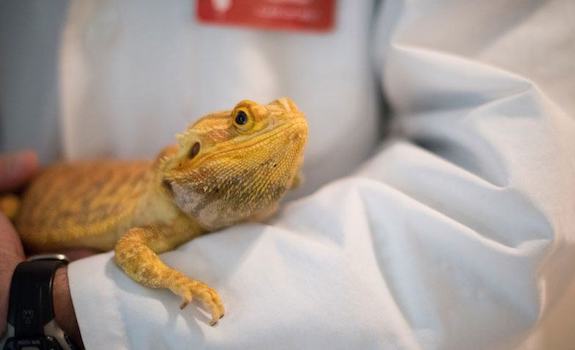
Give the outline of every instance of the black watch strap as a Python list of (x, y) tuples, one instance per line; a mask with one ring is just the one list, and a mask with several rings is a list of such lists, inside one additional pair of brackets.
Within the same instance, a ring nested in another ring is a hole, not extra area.
[[(52, 295), (54, 278), (57, 269), (67, 264), (69, 260), (63, 255), (49, 255), (33, 256), (28, 260), (17, 265), (11, 280), (8, 316), (8, 328), (3, 349), (8, 350), (36, 349), (41, 350), (75, 349), (77, 348), (69, 338), (55, 322), (55, 318)], [(4, 341), (0, 340), (0, 344)]]
[(14, 337), (27, 337), (44, 335), (44, 326), (54, 319), (54, 314), (52, 292), (54, 275), (57, 269), (67, 264), (65, 260), (37, 260), (21, 262), (16, 268), (11, 281), (8, 321), (15, 329)]

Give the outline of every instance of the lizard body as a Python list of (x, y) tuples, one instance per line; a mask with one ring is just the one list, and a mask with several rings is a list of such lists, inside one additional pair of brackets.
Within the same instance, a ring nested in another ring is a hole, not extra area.
[(281, 98), (265, 106), (246, 100), (237, 104), (233, 110), (209, 114), (199, 120), (178, 136), (178, 144), (166, 147), (154, 161), (127, 162), (108, 160), (58, 164), (47, 169), (31, 185), (24, 195), (15, 223), (25, 245), (35, 251), (52, 251), (64, 248), (93, 248), (101, 250), (115, 250), (115, 262), (135, 281), (152, 288), (167, 288), (183, 299), (182, 308), (195, 297), (210, 309), (212, 317), (210, 324), (214, 325), (224, 314), (224, 307), (217, 293), (209, 287), (164, 264), (157, 254), (167, 251), (197, 236), (243, 221), (264, 219), (274, 213), (281, 197), (297, 182), (307, 136), (307, 125), (304, 116), (290, 98)]

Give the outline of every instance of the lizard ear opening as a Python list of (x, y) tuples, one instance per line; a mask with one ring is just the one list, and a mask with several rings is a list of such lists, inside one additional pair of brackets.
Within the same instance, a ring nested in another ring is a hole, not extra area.
[(201, 147), (199, 142), (195, 142), (190, 149), (188, 153), (188, 157), (189, 159), (193, 159), (200, 151), (200, 149)]

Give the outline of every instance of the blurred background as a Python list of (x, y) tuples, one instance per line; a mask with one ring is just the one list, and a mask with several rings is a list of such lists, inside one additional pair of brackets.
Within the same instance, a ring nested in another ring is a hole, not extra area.
[[(44, 165), (59, 159), (78, 159), (100, 157), (151, 158), (164, 146), (173, 142), (175, 134), (205, 113), (230, 108), (239, 100), (251, 99), (263, 104), (282, 96), (292, 97), (309, 118), (310, 142), (306, 152), (304, 193), (329, 180), (348, 174), (372, 153), (382, 134), (382, 102), (370, 54), (369, 43), (377, 2), (344, 0), (294, 1), (198, 0), (144, 1), (86, 0), (80, 1), (0, 0), (0, 151), (5, 152), (28, 148), (36, 149)], [(279, 16), (263, 25), (254, 19), (263, 7)], [(213, 21), (201, 19), (200, 5), (212, 12)], [(244, 23), (234, 22), (234, 12), (245, 8), (238, 16)], [(337, 156), (328, 153), (337, 148)]]

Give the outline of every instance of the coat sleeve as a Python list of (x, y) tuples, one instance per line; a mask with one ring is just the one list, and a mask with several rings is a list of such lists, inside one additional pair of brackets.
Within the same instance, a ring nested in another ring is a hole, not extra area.
[[(139, 287), (120, 272), (107, 253), (70, 264), (71, 290), (82, 334), (88, 348), (147, 349), (170, 348), (249, 349), (469, 349), (560, 349), (574, 343), (575, 267), (575, 121), (575, 82), (571, 59), (575, 53), (573, 31), (567, 15), (573, 8), (569, 1), (512, 5), (502, 2), (386, 1), (379, 11), (373, 38), (375, 70), (393, 114), (393, 134), (367, 164), (351, 176), (329, 183), (311, 195), (288, 204), (274, 220), (266, 224), (239, 225), (192, 241), (161, 257), (168, 263), (218, 289), (229, 312), (216, 328), (208, 327), (207, 316), (193, 307), (180, 312), (177, 299), (168, 293)], [(353, 147), (355, 139), (342, 139), (333, 150), (333, 161), (337, 161), (337, 147)]]

